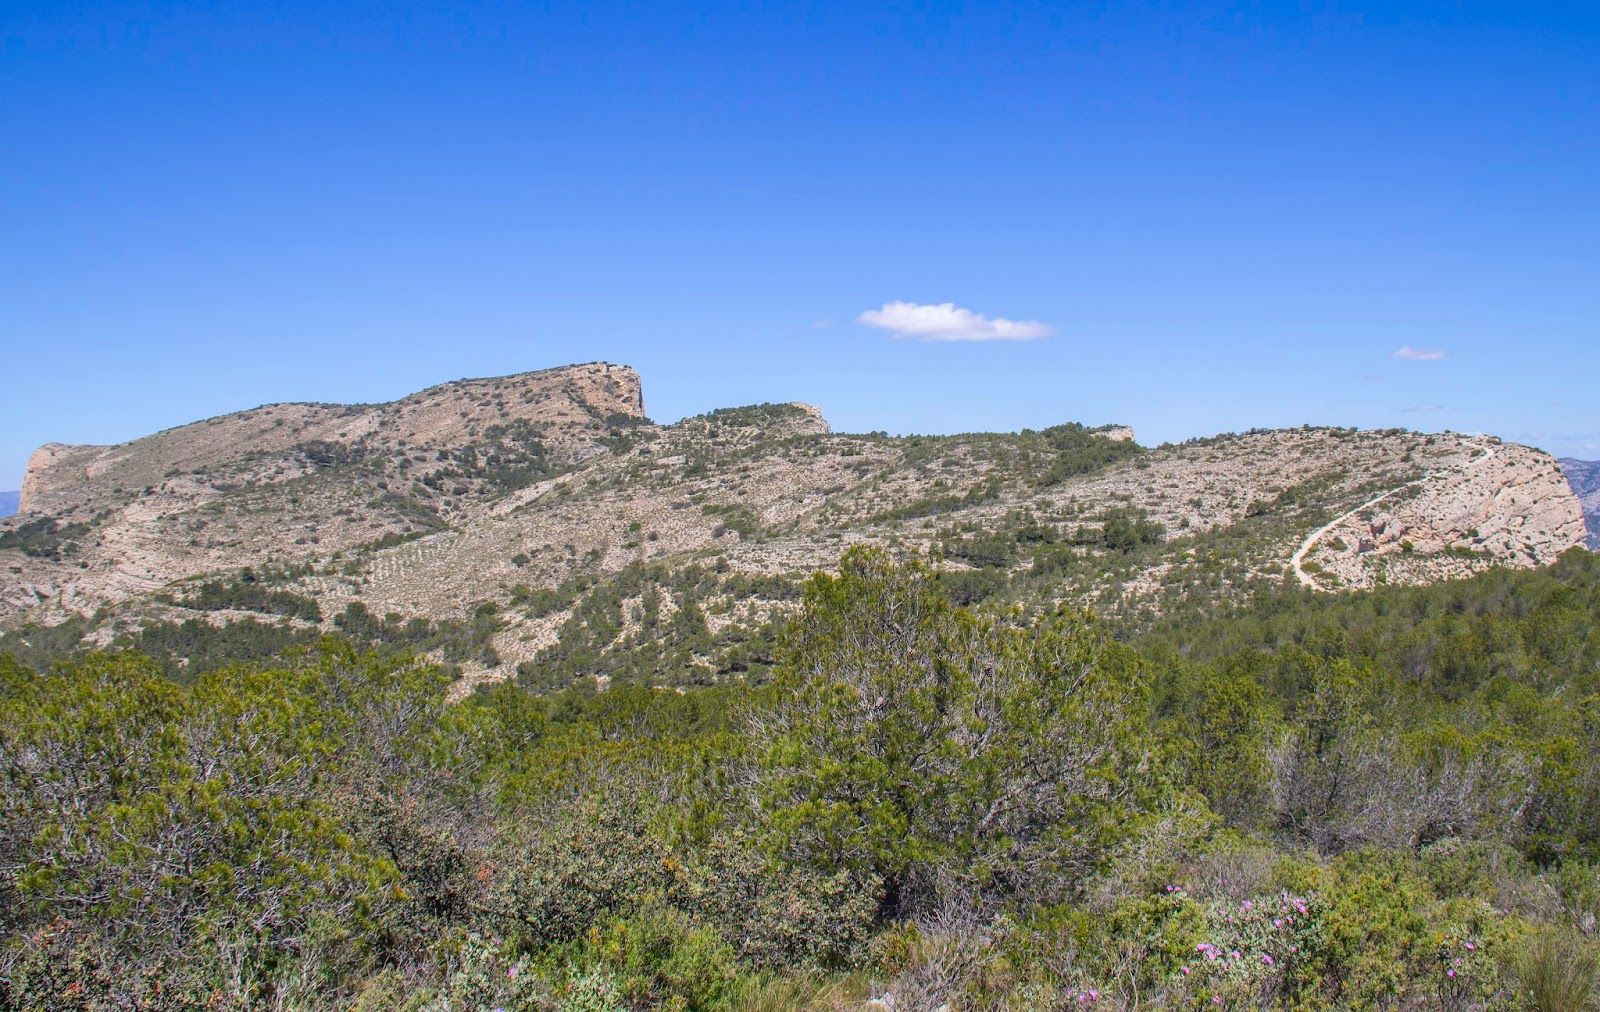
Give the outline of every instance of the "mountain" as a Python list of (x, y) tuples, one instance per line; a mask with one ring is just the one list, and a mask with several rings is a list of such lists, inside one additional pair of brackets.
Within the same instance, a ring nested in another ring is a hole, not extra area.
[(0, 492), (0, 517), (11, 516), (18, 511), (20, 496), (20, 491)]
[(131, 642), (187, 665), (216, 636), (292, 637), (335, 628), (376, 643), (408, 643), (456, 664), (473, 679), (521, 675), (552, 684), (593, 676), (675, 684), (743, 676), (763, 664), (773, 620), (791, 609), (801, 580), (859, 542), (934, 554), (949, 588), (963, 602), (995, 600), (1030, 609), (1081, 603), (1119, 621), (1243, 599), (1256, 587), (1286, 583), (1330, 591), (1460, 577), (1494, 566), (1540, 567), (1584, 540), (1580, 504), (1551, 456), (1494, 438), (1326, 428), (1255, 431), (1144, 449), (1126, 427), (1067, 424), (1040, 431), (909, 437), (833, 433), (817, 409), (797, 403), (716, 410), (666, 426), (646, 419), (640, 378), (629, 367), (594, 363), (491, 379), (456, 381), (383, 405), (278, 404), (194, 423), (113, 447), (45, 445), (31, 459), (22, 493), (26, 514), (0, 523), (0, 624), (19, 635), (57, 625), (93, 643)]
[(1587, 544), (1591, 549), (1600, 550), (1600, 461), (1583, 461), (1564, 457), (1559, 463), (1573, 490), (1580, 500), (1588, 530)]

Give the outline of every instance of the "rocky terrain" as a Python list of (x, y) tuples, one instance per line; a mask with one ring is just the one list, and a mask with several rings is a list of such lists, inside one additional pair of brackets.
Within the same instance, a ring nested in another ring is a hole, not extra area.
[(1586, 520), (1588, 532), (1587, 544), (1591, 549), (1600, 550), (1600, 462), (1562, 458), (1559, 463), (1580, 502)]
[(599, 363), (500, 378), (449, 383), (383, 406), (274, 405), (196, 423), (114, 447), (43, 446), (29, 464), (20, 515), (0, 522), (0, 621), (16, 638), (64, 623), (96, 643), (191, 623), (181, 642), (196, 642), (193, 622), (219, 627), (251, 620), (284, 634), (333, 627), (440, 652), (473, 678), (510, 676), (551, 684), (594, 675), (666, 682), (739, 676), (762, 663), (772, 618), (792, 606), (799, 581), (859, 541), (935, 554), (957, 597), (1038, 609), (1066, 601), (1126, 619), (1188, 602), (1236, 600), (1261, 581), (1330, 590), (1454, 578), (1496, 565), (1543, 566), (1585, 538), (1579, 504), (1554, 460), (1540, 451), (1479, 437), (1338, 429), (1258, 431), (1143, 449), (1125, 427), (1064, 425), (1037, 432), (899, 438), (833, 433), (816, 408), (797, 404), (724, 409), (663, 426), (646, 420), (639, 377), (629, 368)]
[(200, 573), (308, 558), (381, 540), (441, 530), (461, 520), (472, 505), (605, 452), (607, 435), (643, 419), (639, 379), (631, 369), (595, 364), (501, 378), (444, 384), (386, 405), (277, 404), (199, 422), (112, 447), (46, 444), (29, 459), (12, 540), (20, 542), (26, 561), (0, 593), (0, 611), (46, 603), (55, 610), (89, 611)]

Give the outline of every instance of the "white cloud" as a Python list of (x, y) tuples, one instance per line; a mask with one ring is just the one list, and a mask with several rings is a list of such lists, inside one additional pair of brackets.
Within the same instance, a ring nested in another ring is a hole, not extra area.
[(1448, 356), (1444, 350), (1436, 349), (1414, 348), (1406, 344), (1393, 353), (1394, 358), (1407, 361), (1442, 361)]
[(1015, 321), (999, 317), (989, 318), (949, 302), (938, 304), (920, 304), (902, 301), (885, 303), (880, 309), (863, 311), (857, 318), (857, 322), (872, 327), (889, 331), (898, 337), (929, 341), (960, 341), (1027, 340), (1045, 337), (1053, 333), (1053, 327), (1037, 321)]

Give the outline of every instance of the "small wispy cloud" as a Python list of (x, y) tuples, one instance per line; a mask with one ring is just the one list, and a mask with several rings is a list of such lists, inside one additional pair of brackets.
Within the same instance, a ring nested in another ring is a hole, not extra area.
[(1418, 404), (1401, 410), (1406, 413), (1430, 413), (1439, 411), (1444, 409), (1441, 405), (1433, 404)]
[(1015, 321), (1000, 317), (990, 318), (948, 302), (939, 304), (921, 304), (903, 301), (885, 303), (881, 308), (862, 312), (856, 321), (870, 327), (886, 330), (898, 337), (927, 341), (1031, 340), (1051, 336), (1053, 328), (1039, 321)]
[(1415, 348), (1409, 345), (1404, 345), (1392, 354), (1394, 358), (1406, 361), (1441, 361), (1447, 358), (1447, 353), (1441, 349)]

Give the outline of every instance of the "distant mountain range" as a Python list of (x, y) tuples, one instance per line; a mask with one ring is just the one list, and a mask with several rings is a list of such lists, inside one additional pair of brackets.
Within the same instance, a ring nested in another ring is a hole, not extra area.
[(1586, 535), (1578, 498), (1549, 454), (1484, 436), (1320, 428), (1248, 432), (1144, 449), (1126, 427), (1065, 424), (1040, 431), (920, 437), (833, 433), (817, 409), (801, 404), (755, 404), (659, 425), (645, 418), (641, 379), (627, 366), (593, 363), (513, 376), (452, 382), (382, 405), (279, 404), (197, 422), (113, 447), (48, 444), (33, 454), (21, 489), (28, 516), (0, 520), (0, 627), (78, 620), (97, 641), (188, 623), (272, 622), (273, 635), (371, 627), (384, 637), (449, 622), (464, 645), (451, 656), (471, 678), (508, 677), (520, 667), (555, 685), (605, 669), (606, 657), (629, 658), (641, 680), (734, 678), (765, 657), (763, 628), (793, 607), (800, 581), (858, 543), (933, 554), (953, 595), (1037, 608), (1082, 603), (1113, 619), (1160, 612), (1180, 602), (1243, 600), (1256, 586), (1289, 583), (1326, 591), (1449, 579), (1498, 565), (1545, 566)]
[(1600, 550), (1600, 461), (1583, 461), (1564, 457), (1559, 462), (1570, 484), (1580, 500), (1588, 531), (1587, 544), (1591, 549)]
[(0, 516), (9, 516), (16, 513), (18, 509), (20, 494), (19, 490), (0, 492)]

